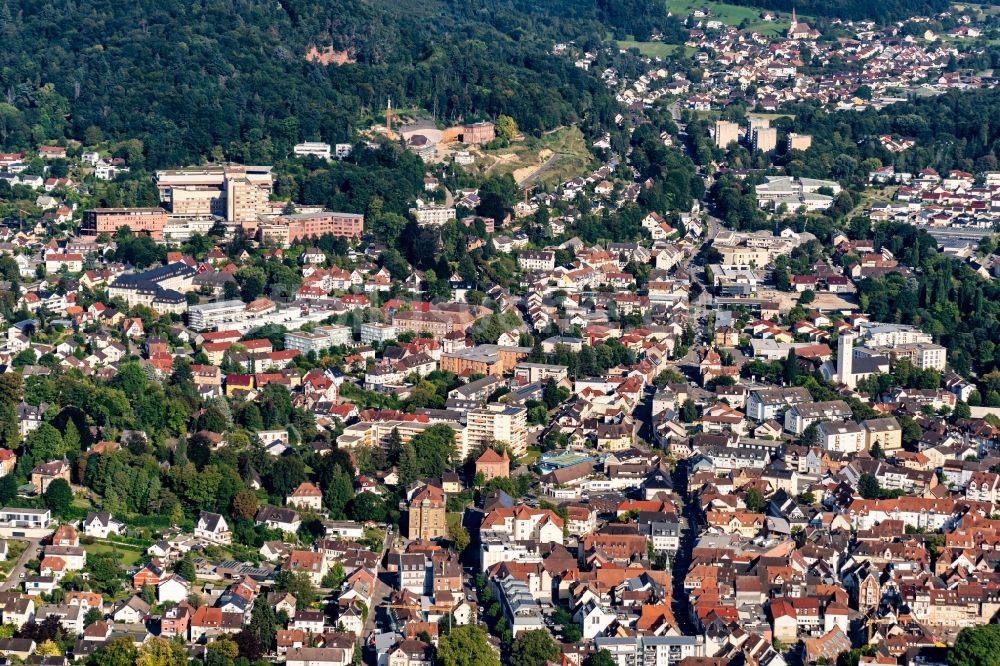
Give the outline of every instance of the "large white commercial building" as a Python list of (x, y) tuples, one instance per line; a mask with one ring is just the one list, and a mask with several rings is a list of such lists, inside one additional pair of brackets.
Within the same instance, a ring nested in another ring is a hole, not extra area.
[(331, 158), (331, 148), (330, 144), (321, 142), (304, 142), (294, 146), (293, 151), (296, 156), (307, 156), (311, 155), (328, 160)]
[(758, 203), (761, 207), (776, 207), (785, 204), (791, 211), (803, 207), (809, 210), (826, 210), (832, 203), (833, 199), (831, 195), (819, 193), (820, 189), (826, 189), (834, 195), (839, 194), (841, 187), (836, 181), (780, 176), (767, 176), (766, 182), (756, 186), (755, 190)]
[(333, 347), (350, 345), (353, 341), (353, 333), (351, 328), (338, 325), (317, 326), (312, 332), (302, 331), (290, 331), (285, 334), (285, 348), (290, 349), (295, 349), (305, 354), (324, 351)]
[(232, 300), (219, 301), (190, 307), (188, 311), (189, 325), (194, 330), (202, 331), (211, 330), (223, 324), (244, 321), (246, 304), (240, 300), (234, 299)]

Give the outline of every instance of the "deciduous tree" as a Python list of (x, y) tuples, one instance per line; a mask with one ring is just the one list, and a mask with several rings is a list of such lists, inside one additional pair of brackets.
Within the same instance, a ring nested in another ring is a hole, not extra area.
[(545, 662), (558, 660), (560, 652), (559, 648), (547, 630), (532, 630), (521, 633), (514, 642), (511, 649), (510, 666), (540, 666)]
[[(455, 628), (446, 636), (441, 636), (436, 656), (438, 666), (501, 666), (499, 656), (490, 644), (485, 631), (479, 625), (468, 625)], [(116, 664), (108, 666), (120, 666)]]

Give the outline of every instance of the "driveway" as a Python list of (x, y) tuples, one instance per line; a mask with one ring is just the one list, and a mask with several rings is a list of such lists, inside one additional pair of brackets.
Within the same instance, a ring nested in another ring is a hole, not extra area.
[(28, 562), (41, 557), (41, 548), (40, 539), (27, 539), (28, 546), (21, 555), (5, 581), (0, 586), (0, 591), (10, 591), (19, 585), (22, 581), (22, 574), (26, 574), (25, 566)]

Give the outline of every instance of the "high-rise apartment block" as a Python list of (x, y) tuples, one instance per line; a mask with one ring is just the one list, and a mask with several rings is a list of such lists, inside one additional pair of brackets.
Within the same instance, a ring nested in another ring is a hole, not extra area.
[(739, 124), (728, 121), (720, 120), (715, 123), (715, 143), (717, 147), (724, 148), (739, 140)]

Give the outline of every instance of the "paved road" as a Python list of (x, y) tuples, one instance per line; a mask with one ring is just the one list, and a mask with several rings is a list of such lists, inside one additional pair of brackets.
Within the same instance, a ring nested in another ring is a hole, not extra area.
[(687, 463), (683, 461), (676, 466), (673, 476), (675, 488), (683, 500), (682, 518), (683, 518), (680, 549), (673, 559), (671, 568), (672, 594), (672, 609), (679, 628), (685, 635), (691, 635), (697, 632), (692, 617), (692, 606), (687, 591), (684, 587), (684, 581), (691, 565), (692, 553), (698, 531), (699, 520), (698, 511), (687, 489)]
[(395, 533), (387, 529), (383, 544), (382, 555), (377, 564), (375, 589), (372, 598), (372, 602), (364, 628), (360, 638), (363, 642), (376, 628), (376, 617), (379, 612), (385, 613), (386, 609), (382, 608), (388, 601), (393, 589), (392, 580), (392, 575), (386, 571), (383, 562), (388, 556), (388, 552), (393, 543)]
[(41, 552), (41, 548), (40, 539), (27, 539), (28, 546), (19, 558), (17, 562), (7, 578), (0, 586), (0, 591), (8, 591), (14, 588), (22, 582), (21, 574), (26, 573), (25, 566), (32, 559), (40, 558)]
[(552, 168), (564, 155), (563, 153), (555, 152), (542, 164), (520, 182), (518, 186), (522, 189), (529, 187), (533, 181)]

